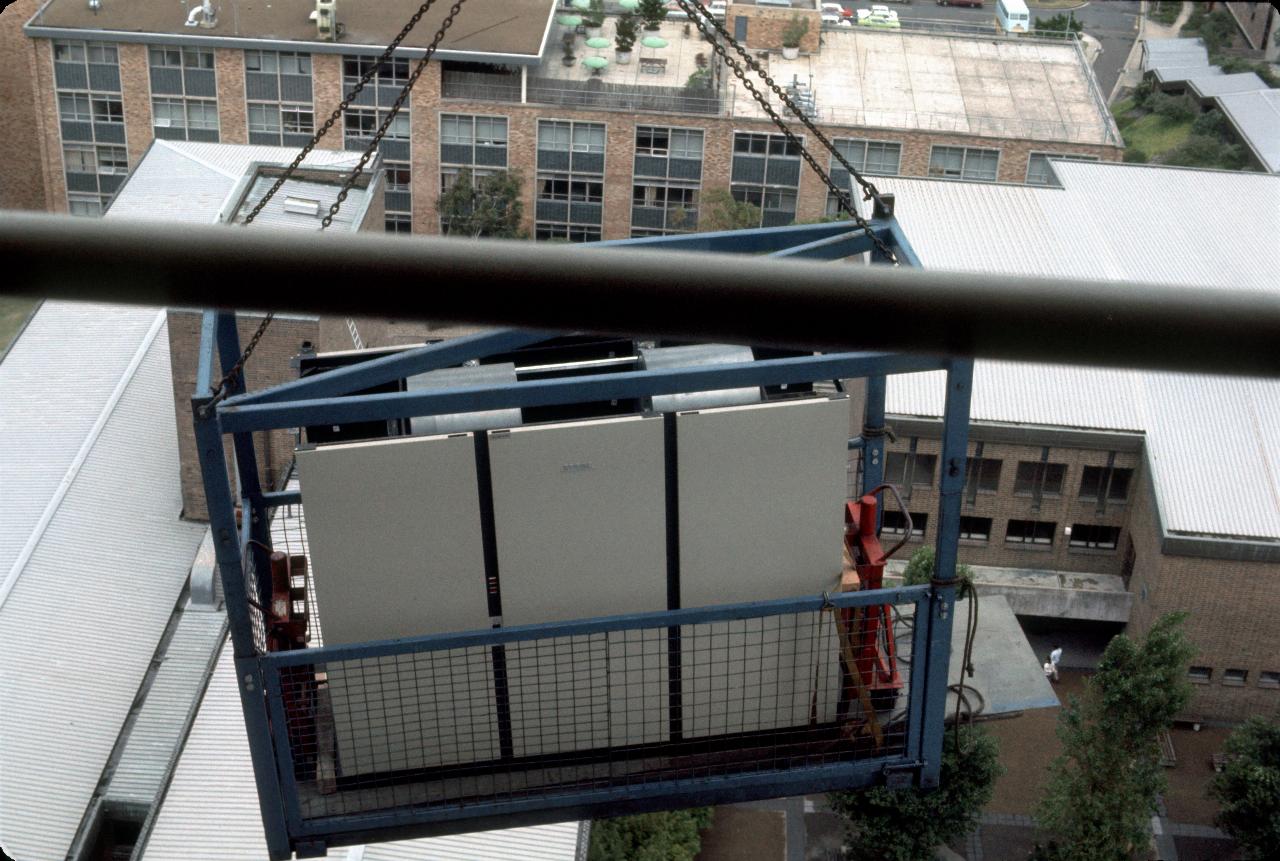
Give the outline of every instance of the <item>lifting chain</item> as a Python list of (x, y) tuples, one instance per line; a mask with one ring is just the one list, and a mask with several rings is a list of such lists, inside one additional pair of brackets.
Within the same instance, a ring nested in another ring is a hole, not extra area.
[(896, 254), (874, 231), (868, 221), (856, 211), (847, 193), (837, 185), (813, 157), (768, 100), (747, 77), (741, 65), (727, 53), (724, 42), (731, 44), (749, 67), (760, 76), (781, 101), (842, 165), (865, 191), (864, 200), (873, 199), (883, 206), (878, 190), (847, 162), (845, 158), (767, 73), (709, 12), (700, 0), (675, 0), (687, 16), (778, 128), (839, 201), (840, 206), (872, 241), (881, 254), (895, 266), (900, 265)]
[[(352, 89), (246, 217), (243, 224), (249, 226), (320, 141), (334, 126), (373, 77), (391, 58), (396, 49), (434, 4), (436, 0), (425, 0), (385, 50), (360, 78)], [(340, 192), (321, 223), (321, 231), (328, 228), (389, 129), (392, 122), (407, 101), (411, 90), (430, 61), (466, 0), (455, 0), (434, 37), (353, 170), (346, 178)], [(237, 362), (223, 377), (213, 390), (211, 400), (200, 408), (205, 418), (214, 406), (228, 395), (230, 384), (241, 372), (274, 318), (272, 311), (266, 315)]]

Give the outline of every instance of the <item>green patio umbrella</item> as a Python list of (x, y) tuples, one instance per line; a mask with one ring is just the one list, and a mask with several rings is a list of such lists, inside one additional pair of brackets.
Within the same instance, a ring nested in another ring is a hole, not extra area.
[(576, 27), (582, 24), (582, 18), (575, 15), (560, 15), (556, 20), (562, 25), (568, 27)]
[(599, 56), (586, 57), (582, 62), (583, 65), (596, 71), (598, 71), (606, 67), (609, 63), (607, 58)]
[(571, 0), (570, 5), (577, 9), (586, 10), (590, 8), (590, 0)]
[(669, 42), (664, 38), (657, 36), (646, 36), (641, 40), (641, 44), (646, 47), (653, 48), (663, 48), (668, 46)]
[(611, 44), (609, 39), (597, 36), (588, 39), (584, 42), (589, 48), (600, 49), (607, 48)]
[(635, 11), (639, 5), (639, 0), (619, 0), (618, 5), (623, 9), (629, 11)]

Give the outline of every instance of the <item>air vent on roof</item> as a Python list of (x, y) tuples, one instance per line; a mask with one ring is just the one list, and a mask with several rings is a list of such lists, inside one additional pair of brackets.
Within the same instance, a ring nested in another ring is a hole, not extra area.
[(312, 17), (317, 25), (318, 37), (322, 40), (333, 41), (336, 37), (336, 0), (316, 0), (316, 8)]
[(212, 4), (211, 0), (204, 0), (200, 5), (190, 10), (185, 26), (190, 27), (198, 27), (209, 29), (216, 26), (216, 13)]
[(316, 199), (312, 199), (289, 196), (285, 198), (284, 207), (285, 212), (303, 215), (317, 216), (320, 214), (321, 202)]

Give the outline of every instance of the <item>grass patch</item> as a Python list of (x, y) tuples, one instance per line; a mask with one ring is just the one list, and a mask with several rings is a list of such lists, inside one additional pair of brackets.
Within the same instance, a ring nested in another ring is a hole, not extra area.
[(1173, 121), (1152, 113), (1125, 123), (1121, 128), (1127, 147), (1140, 149), (1150, 158), (1155, 158), (1181, 145), (1191, 133), (1193, 120)]
[(38, 303), (38, 300), (0, 296), (0, 354), (3, 354)]

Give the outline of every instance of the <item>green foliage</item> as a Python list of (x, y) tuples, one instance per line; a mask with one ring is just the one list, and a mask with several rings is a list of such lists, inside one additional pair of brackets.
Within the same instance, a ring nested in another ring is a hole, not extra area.
[(1204, 42), (1210, 55), (1211, 62), (1216, 63), (1214, 55), (1231, 46), (1237, 29), (1234, 19), (1226, 9), (1220, 6), (1212, 11), (1208, 11), (1208, 3), (1192, 3), (1193, 10), (1181, 31), (1182, 36), (1198, 35)]
[(828, 796), (833, 809), (846, 819), (850, 844), (847, 857), (853, 861), (921, 861), (933, 858), (934, 847), (969, 833), (975, 827), (981, 810), (991, 799), (996, 779), (1002, 772), (997, 741), (978, 728), (965, 727), (960, 731), (959, 753), (950, 734), (944, 739), (939, 789), (931, 791), (914, 788), (893, 790), (881, 787), (858, 792), (834, 792)]
[(809, 30), (809, 20), (805, 17), (798, 15), (793, 15), (783, 33), (782, 40), (783, 46), (789, 48), (798, 48)]
[(1083, 25), (1070, 13), (1059, 13), (1049, 18), (1036, 21), (1033, 35), (1042, 38), (1052, 38), (1065, 39), (1070, 38), (1072, 34), (1082, 33)]
[(1160, 0), (1162, 1), (1153, 3), (1149, 15), (1150, 18), (1163, 25), (1170, 26), (1175, 22), (1180, 12), (1182, 4), (1179, 0)]
[(1215, 776), (1209, 790), (1210, 796), (1219, 802), (1220, 809), (1215, 823), (1234, 839), (1249, 856), (1259, 860), (1273, 857), (1280, 840), (1280, 721), (1255, 716), (1235, 731), (1226, 741), (1228, 761), (1223, 772)]
[(1171, 122), (1183, 122), (1193, 119), (1197, 111), (1186, 96), (1177, 96), (1160, 93), (1155, 93), (1150, 99), (1148, 105), (1155, 114)]
[(686, 88), (694, 90), (710, 90), (712, 83), (710, 69), (706, 68), (698, 68), (689, 77), (686, 83)]
[[(935, 550), (933, 546), (926, 545), (921, 547), (913, 554), (906, 567), (903, 574), (903, 586), (928, 584), (935, 573)], [(956, 565), (956, 575), (960, 584), (972, 586), (974, 581), (974, 577), (972, 569), (969, 565), (961, 563)]]
[(1227, 170), (1240, 170), (1246, 166), (1247, 161), (1243, 148), (1236, 144), (1224, 143), (1220, 138), (1193, 134), (1177, 147), (1163, 156), (1163, 163), (1171, 165), (1222, 169)]
[(603, 0), (590, 0), (589, 6), (583, 17), (585, 26), (592, 28), (599, 28), (603, 26), (605, 14), (604, 13)]
[(592, 821), (588, 861), (692, 861), (701, 848), (700, 832), (710, 824), (712, 817), (712, 808), (695, 808), (670, 812), (645, 814)]
[(645, 29), (651, 31), (658, 30), (661, 22), (666, 18), (667, 12), (663, 0), (640, 0), (638, 11), (645, 24)]
[(618, 51), (631, 51), (638, 36), (636, 16), (631, 11), (626, 11), (618, 18), (615, 28), (615, 46)]
[(760, 208), (752, 204), (736, 200), (728, 189), (719, 188), (703, 192), (700, 203), (699, 232), (756, 228), (760, 226), (762, 217)]
[(1280, 75), (1273, 71), (1271, 64), (1264, 62), (1256, 62), (1240, 57), (1222, 57), (1216, 62), (1226, 74), (1252, 72), (1258, 75), (1262, 80), (1265, 86), (1272, 88), (1280, 87)]
[(1164, 787), (1157, 736), (1189, 702), (1192, 688), (1186, 678), (1187, 664), (1196, 651), (1180, 628), (1187, 614), (1177, 613), (1160, 617), (1140, 643), (1122, 635), (1115, 637), (1105, 651), (1096, 674), (1087, 683), (1083, 701), (1073, 697), (1059, 716), (1058, 735), (1064, 749), (1051, 765), (1049, 786), (1036, 814), (1042, 829), (1054, 838), (1056, 845), (1038, 847), (1038, 858), (1062, 861), (1128, 861), (1132, 853), (1146, 843), (1149, 818), (1155, 807), (1156, 796)]
[(1230, 127), (1222, 113), (1215, 109), (1198, 115), (1192, 123), (1192, 134), (1222, 138), (1231, 132)]
[(470, 170), (463, 168), (452, 185), (437, 201), (437, 209), (449, 235), (460, 236), (500, 238), (524, 238), (520, 226), (523, 214), (523, 205), (520, 197), (523, 178), (519, 171), (515, 170), (474, 178)]
[(1126, 163), (1148, 163), (1149, 157), (1145, 151), (1138, 147), (1134, 146), (1130, 146), (1125, 151), (1123, 155), (1123, 161)]

